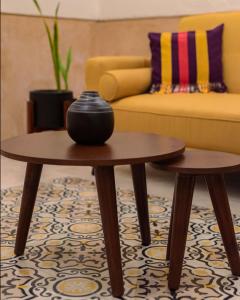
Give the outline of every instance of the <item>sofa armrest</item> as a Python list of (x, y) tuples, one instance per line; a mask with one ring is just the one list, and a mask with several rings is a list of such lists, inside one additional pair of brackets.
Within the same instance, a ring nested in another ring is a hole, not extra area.
[(99, 86), (99, 81), (102, 76), (106, 71), (123, 69), (144, 68), (150, 66), (150, 61), (147, 57), (137, 56), (104, 56), (100, 57), (95, 57), (88, 59), (86, 65), (85, 70), (85, 74), (86, 88), (89, 90), (97, 90), (98, 92)]
[(105, 72), (101, 78), (99, 84), (99, 93), (103, 99), (110, 102), (119, 99), (130, 96), (141, 94), (146, 92), (150, 88), (151, 82), (151, 68), (135, 68), (137, 69), (116, 70)]

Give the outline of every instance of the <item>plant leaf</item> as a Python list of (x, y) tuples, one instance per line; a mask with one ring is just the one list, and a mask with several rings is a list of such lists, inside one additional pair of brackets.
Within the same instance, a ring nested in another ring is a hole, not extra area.
[(59, 1), (58, 3), (55, 10), (55, 18), (57, 18), (60, 6), (60, 5)]
[(57, 18), (54, 23), (54, 33), (53, 42), (55, 58), (56, 69), (57, 77), (56, 76), (57, 85), (58, 89), (61, 89), (60, 72), (60, 65), (59, 48), (59, 40), (58, 25)]
[(60, 5), (60, 3), (58, 3), (55, 10), (55, 14), (53, 30), (53, 37), (52, 35), (48, 25), (45, 20), (44, 16), (42, 15), (42, 11), (40, 6), (37, 0), (32, 0), (35, 5), (39, 13), (42, 18), (46, 32), (47, 32), (48, 39), (51, 52), (52, 60), (53, 62), (54, 72), (56, 84), (58, 90), (61, 90), (61, 80), (60, 76), (61, 74), (60, 65), (59, 60), (60, 62), (59, 53), (59, 49), (58, 26), (58, 21), (57, 17)]
[(37, 0), (33, 0), (34, 3), (37, 9), (42, 16), (42, 11), (40, 6)]
[(66, 68), (66, 73), (68, 74), (72, 60), (72, 50), (73, 49), (69, 48), (67, 53)]
[(45, 21), (44, 23), (47, 34), (49, 42), (51, 53), (53, 63), (55, 78), (57, 89), (60, 89), (59, 85), (58, 76), (58, 71), (56, 62), (56, 58), (54, 44), (53, 39), (50, 32), (48, 25), (47, 25)]
[(66, 91), (68, 89), (68, 85), (67, 74), (66, 69), (62, 62), (61, 61), (60, 59), (60, 68), (61, 72), (64, 82), (65, 87)]
[(72, 50), (73, 49), (69, 48), (67, 54), (66, 63), (65, 67), (64, 65), (61, 61), (60, 59), (60, 64), (61, 72), (64, 82), (66, 91), (68, 88), (68, 75), (70, 67), (72, 60)]
[(65, 81), (66, 77), (66, 71), (65, 67), (61, 61), (60, 62), (60, 67), (61, 73)]
[(49, 42), (49, 43), (51, 50), (52, 52), (53, 50), (53, 41), (51, 35), (50, 30), (46, 22), (44, 20), (44, 25), (46, 30)]

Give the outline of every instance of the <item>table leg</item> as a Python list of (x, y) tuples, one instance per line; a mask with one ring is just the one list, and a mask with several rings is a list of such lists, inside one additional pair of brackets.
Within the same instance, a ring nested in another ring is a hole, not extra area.
[(229, 264), (231, 268), (232, 274), (235, 275), (240, 276), (240, 260), (237, 243), (235, 235), (233, 223), (227, 194), (223, 175), (209, 175), (205, 176), (212, 202), (216, 217), (223, 241), (224, 246), (228, 257)]
[(150, 227), (149, 222), (148, 202), (147, 195), (146, 177), (145, 168), (145, 164), (134, 164), (136, 165), (131, 165), (132, 175), (135, 194), (137, 209), (138, 216), (142, 241), (142, 245), (147, 246), (151, 243)]
[(26, 243), (30, 225), (32, 215), (34, 207), (36, 197), (42, 169), (42, 164), (36, 164), (28, 163), (27, 166), (26, 171), (23, 191), (20, 212), (17, 233), (15, 247), (15, 254), (18, 256), (23, 255)]
[[(174, 193), (173, 198), (171, 212), (170, 224), (169, 228), (168, 239), (166, 255), (166, 260), (169, 260), (170, 258), (171, 241), (172, 233), (172, 225), (173, 221), (175, 200), (176, 190), (176, 183), (175, 184)], [(177, 182), (177, 176), (176, 178), (176, 182)]]
[(169, 270), (168, 285), (170, 290), (175, 290), (179, 288), (181, 274), (186, 242), (191, 208), (193, 193), (195, 182), (195, 177), (190, 175), (186, 175), (178, 174), (175, 190), (174, 212), (172, 226), (171, 246), (170, 253), (170, 263)]
[(116, 199), (115, 183), (114, 174), (114, 170), (112, 166), (104, 166), (102, 167), (96, 167), (95, 172), (96, 182), (100, 207), (103, 229), (106, 250), (112, 291), (113, 296), (118, 297), (122, 296), (123, 292), (124, 292), (122, 271), (120, 246), (118, 221)]

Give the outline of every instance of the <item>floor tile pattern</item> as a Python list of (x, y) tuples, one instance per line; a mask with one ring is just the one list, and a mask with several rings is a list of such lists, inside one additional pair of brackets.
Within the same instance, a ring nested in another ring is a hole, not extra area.
[[(28, 240), (24, 256), (16, 258), (13, 253), (22, 187), (15, 187), (2, 190), (2, 230), (1, 253), (1, 291), (2, 299), (49, 299), (53, 300), (90, 299), (112, 299), (109, 283), (109, 278), (96, 190), (94, 182), (83, 180), (76, 178), (67, 177), (55, 179), (48, 183), (44, 183), (40, 185)], [(240, 299), (240, 279), (231, 275), (219, 232), (213, 212), (206, 208), (193, 207), (180, 289), (175, 294), (171, 294), (167, 287), (168, 263), (165, 259), (166, 247), (170, 215), (171, 201), (160, 196), (149, 196), (149, 204), (152, 239), (152, 244), (148, 247), (141, 246), (139, 229), (133, 192), (128, 190), (117, 190), (122, 255), (124, 275), (125, 291), (123, 299), (162, 299)], [(240, 245), (240, 217), (234, 216), (235, 228)]]

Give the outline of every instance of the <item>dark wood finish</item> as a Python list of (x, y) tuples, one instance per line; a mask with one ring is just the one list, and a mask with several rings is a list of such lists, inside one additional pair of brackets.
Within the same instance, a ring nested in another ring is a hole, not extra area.
[(27, 101), (27, 133), (31, 133), (34, 132), (34, 121), (33, 114), (34, 116), (33, 111), (33, 103), (31, 101)]
[(177, 181), (177, 177), (176, 175), (175, 183), (173, 199), (172, 204), (171, 215), (169, 228), (168, 239), (166, 255), (166, 260), (169, 260), (170, 258), (170, 254), (171, 246), (170, 248), (171, 243), (172, 231), (172, 227), (174, 212), (174, 208), (176, 196), (176, 189)]
[[(33, 102), (31, 101), (27, 101), (27, 132), (28, 134), (36, 132), (41, 132), (47, 130), (49, 129), (38, 128), (34, 126), (34, 109)], [(63, 104), (63, 109), (64, 123), (64, 127), (60, 127), (57, 129), (55, 130), (65, 130), (66, 128), (66, 119), (67, 111), (69, 107), (73, 102), (75, 100), (65, 100)]]
[(23, 255), (27, 239), (29, 229), (32, 215), (34, 207), (36, 197), (39, 183), (42, 170), (42, 164), (34, 164), (28, 163), (27, 165), (24, 185), (22, 198), (20, 212), (19, 220), (16, 239), (15, 248), (15, 254), (18, 256)]
[(73, 102), (75, 100), (67, 100), (65, 101), (64, 102), (64, 129), (66, 129), (66, 123), (67, 111), (69, 107)]
[(135, 164), (174, 158), (183, 152), (185, 147), (184, 143), (174, 138), (162, 137), (155, 134), (133, 133), (128, 132), (114, 133), (110, 139), (103, 145), (93, 146), (84, 146), (75, 144), (70, 138), (66, 131), (45, 131), (47, 132), (35, 133), (29, 135), (25, 135), (3, 141), (1, 147), (1, 153), (5, 156), (17, 160), (35, 163), (59, 165), (79, 165), (98, 166), (130, 164)]
[(170, 260), (169, 281), (169, 289), (176, 290), (179, 286), (183, 259), (189, 221), (194, 184), (196, 176), (204, 176), (207, 183), (212, 202), (224, 244), (231, 269), (233, 275), (240, 276), (240, 259), (237, 242), (235, 236), (234, 230), (223, 174), (227, 172), (240, 171), (240, 156), (228, 153), (199, 150), (187, 151), (178, 158), (160, 163), (159, 166), (162, 169), (178, 173), (178, 179), (175, 185), (175, 191), (169, 233), (167, 253), (166, 257)]
[(134, 133), (114, 133), (112, 137), (104, 145), (92, 146), (77, 145), (71, 140), (66, 131), (45, 131), (40, 133), (34, 133), (10, 139), (2, 142), (1, 149), (2, 155), (17, 160), (28, 162), (21, 210), (15, 251), (17, 255), (23, 254), (35, 199), (40, 176), (41, 172), (42, 164), (88, 166), (94, 167), (94, 172), (96, 179), (105, 243), (112, 289), (113, 295), (117, 297), (122, 296), (124, 290), (123, 285), (119, 237), (115, 187), (113, 166), (124, 164), (128, 164), (132, 165), (133, 177), (135, 192), (142, 238), (144, 246), (150, 244), (150, 234), (148, 218), (147, 198), (147, 194), (144, 163), (148, 162), (174, 158), (185, 150), (185, 143), (173, 138), (162, 137), (154, 134)]
[(146, 181), (145, 164), (139, 164), (135, 165), (131, 165), (133, 183), (137, 208), (138, 217), (141, 235), (142, 241), (142, 245), (147, 246), (151, 243), (150, 227), (149, 222), (148, 203), (147, 190)]
[(240, 170), (240, 156), (235, 154), (214, 151), (200, 150), (186, 150), (183, 155), (179, 156), (175, 159), (170, 161), (166, 161), (160, 164), (159, 168), (170, 171), (178, 173), (193, 174), (211, 174), (222, 173), (235, 172)]
[(124, 292), (122, 271), (121, 262), (120, 243), (119, 239), (118, 220), (117, 213), (116, 196), (114, 175), (114, 171), (112, 166), (108, 166), (104, 167), (99, 167), (95, 168), (95, 172), (96, 182), (101, 213), (104, 236), (106, 250), (110, 277), (113, 296), (118, 297), (122, 296), (123, 292)]
[(170, 248), (170, 263), (169, 270), (168, 285), (170, 290), (175, 290), (179, 288), (183, 260), (186, 242), (189, 221), (192, 201), (194, 187), (195, 181), (195, 176), (188, 175), (184, 175), (180, 174), (177, 178), (176, 187), (176, 191), (174, 205), (174, 212), (172, 226), (172, 231)]
[(205, 177), (211, 198), (216, 217), (223, 241), (224, 246), (226, 251), (230, 267), (233, 275), (240, 276), (240, 258), (238, 250), (238, 246), (236, 240), (235, 235), (231, 213), (229, 205), (228, 198), (225, 186), (223, 175), (219, 174), (220, 175), (209, 175)]

